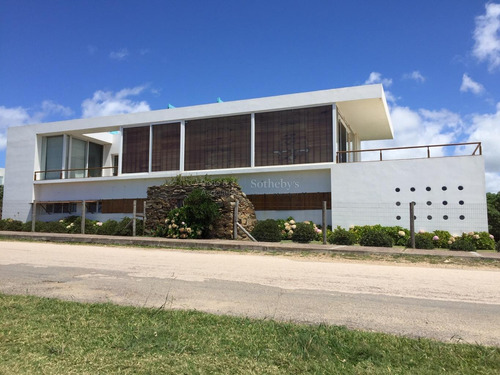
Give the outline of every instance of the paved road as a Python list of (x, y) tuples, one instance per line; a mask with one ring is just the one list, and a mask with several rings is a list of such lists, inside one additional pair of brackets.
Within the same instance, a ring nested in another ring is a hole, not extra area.
[(110, 302), (138, 306), (195, 309), (214, 313), (340, 325), (358, 329), (378, 331), (418, 337), (429, 337), (445, 341), (460, 341), (500, 346), (500, 271), (492, 269), (463, 269), (362, 263), (234, 253), (166, 250), (57, 244), (48, 243), (0, 241), (0, 291), (7, 293), (28, 294), (82, 301)]

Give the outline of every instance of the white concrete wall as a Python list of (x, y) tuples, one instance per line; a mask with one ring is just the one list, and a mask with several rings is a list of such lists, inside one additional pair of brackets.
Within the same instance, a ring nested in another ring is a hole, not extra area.
[(2, 218), (9, 218), (24, 221), (30, 220), (31, 204), (33, 200), (33, 179), (35, 160), (35, 156), (38, 151), (37, 137), (32, 128), (28, 126), (9, 128), (7, 133), (8, 145), (6, 155), (6, 170)]
[(457, 157), (337, 164), (332, 167), (332, 221), (334, 226), (339, 225), (346, 228), (352, 225), (371, 225), (378, 224), (390, 226), (398, 225), (409, 229), (409, 202), (416, 201), (415, 222), (415, 229), (430, 231), (441, 229), (457, 234), (464, 232), (488, 230), (487, 219), (484, 174), (484, 161), (482, 156), (463, 156)]

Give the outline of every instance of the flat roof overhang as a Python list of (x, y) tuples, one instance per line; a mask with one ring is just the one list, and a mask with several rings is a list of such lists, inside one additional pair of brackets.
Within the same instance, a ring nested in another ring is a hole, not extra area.
[(22, 128), (35, 127), (35, 132), (40, 135), (47, 135), (64, 133), (69, 134), (80, 134), (101, 133), (119, 130), (122, 127), (144, 125), (223, 116), (318, 106), (336, 104), (343, 117), (354, 132), (358, 134), (360, 140), (393, 139), (393, 130), (382, 84), (375, 84), (309, 92), (226, 102), (175, 108), (136, 113), (64, 121), (31, 125), (27, 125)]

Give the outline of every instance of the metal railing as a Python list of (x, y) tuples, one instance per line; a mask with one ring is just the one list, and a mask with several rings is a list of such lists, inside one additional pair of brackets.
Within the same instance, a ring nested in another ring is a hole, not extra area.
[[(473, 151), (471, 155), (482, 155), (482, 149), (481, 142), (469, 142), (465, 143), (442, 144), (432, 145), (413, 146), (401, 147), (386, 148), (366, 149), (362, 150), (340, 151), (336, 153), (336, 163), (354, 162), (356, 161), (353, 155), (371, 152), (378, 152), (380, 161), (384, 160), (383, 156), (383, 152), (401, 150), (407, 150), (422, 149), (427, 151), (427, 156), (423, 158), (431, 158), (431, 149), (436, 148), (454, 147), (469, 146), (476, 146)], [(423, 157), (407, 157), (406, 159), (419, 158)], [(458, 155), (447, 155), (450, 156), (460, 156)], [(384, 159), (387, 160), (395, 160), (393, 159)]]
[[(117, 175), (118, 168), (116, 166), (104, 167), (80, 168), (62, 169), (57, 169), (41, 171), (34, 171), (34, 180), (37, 181), (44, 180), (67, 179), (81, 178), (102, 177), (108, 177)], [(111, 173), (102, 173), (111, 169)]]

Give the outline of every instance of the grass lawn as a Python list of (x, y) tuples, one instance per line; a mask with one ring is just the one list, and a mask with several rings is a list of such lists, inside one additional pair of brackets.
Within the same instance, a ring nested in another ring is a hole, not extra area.
[(456, 374), (497, 374), (500, 367), (500, 348), (461, 344), (447, 344), (425, 339), (413, 339), (382, 334), (347, 330), (342, 327), (300, 325), (263, 320), (218, 316), (192, 311), (178, 311), (117, 306), (110, 304), (83, 304), (43, 298), (0, 294), (0, 374), (93, 374), (112, 373), (135, 374), (139, 373), (184, 374), (417, 374), (451, 373)]

